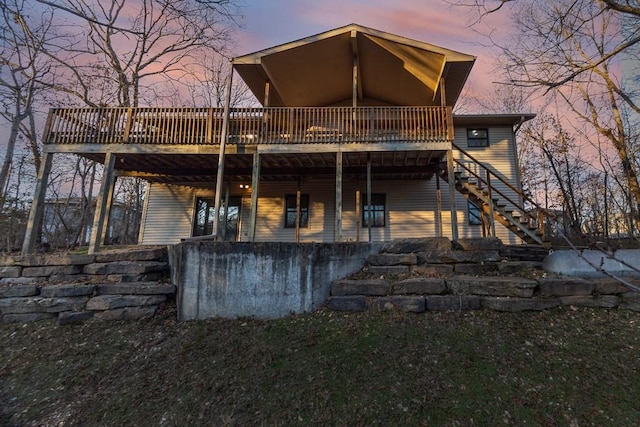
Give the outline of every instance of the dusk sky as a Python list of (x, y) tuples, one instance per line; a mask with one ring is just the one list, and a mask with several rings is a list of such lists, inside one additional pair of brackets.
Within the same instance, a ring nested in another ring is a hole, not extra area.
[[(477, 31), (469, 27), (470, 17), (468, 8), (454, 7), (444, 0), (277, 0), (241, 0), (243, 16), (239, 22), (243, 27), (237, 33), (238, 46), (235, 50), (235, 55), (242, 55), (354, 23), (477, 56), (477, 60), (469, 80), (474, 87), (485, 88), (492, 82), (490, 76), (492, 69), (490, 53), (480, 44), (487, 41)], [(508, 22), (505, 10), (488, 20), (481, 30), (485, 30), (490, 26), (494, 28), (501, 22)]]

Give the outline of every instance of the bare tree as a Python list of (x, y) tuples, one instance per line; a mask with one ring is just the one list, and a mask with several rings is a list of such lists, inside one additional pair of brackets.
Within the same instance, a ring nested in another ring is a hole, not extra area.
[[(66, 99), (68, 103), (78, 103), (95, 107), (110, 105), (115, 106), (134, 107), (142, 105), (163, 105), (175, 98), (173, 91), (164, 90), (193, 70), (190, 66), (199, 58), (210, 57), (213, 52), (219, 56), (229, 48), (237, 10), (234, 0), (63, 0), (58, 2), (38, 1), (50, 6), (69, 22), (59, 27), (58, 39), (47, 45), (47, 53), (54, 64), (53, 71), (44, 83)], [(127, 177), (118, 179), (115, 201), (124, 218), (124, 227), (117, 240), (123, 243), (134, 243), (138, 233), (145, 181)], [(90, 206), (84, 203), (83, 213)]]
[(36, 133), (35, 110), (36, 96), (40, 88), (39, 79), (49, 71), (48, 63), (44, 61), (43, 49), (49, 36), (52, 16), (49, 11), (30, 19), (25, 13), (25, 2), (21, 0), (10, 0), (0, 3), (0, 101), (0, 116), (9, 123), (10, 128), (3, 162), (0, 168), (0, 212), (6, 197), (5, 191), (13, 159), (16, 144), (20, 136), (24, 137), (30, 148), (36, 168), (39, 168), (40, 154)]
[(85, 31), (66, 32), (64, 40), (49, 48), (50, 55), (57, 63), (57, 76), (65, 76), (67, 80), (60, 78), (51, 86), (81, 99), (83, 103), (93, 106), (105, 105), (132, 106), (140, 105), (147, 89), (155, 105), (159, 104), (158, 93), (151, 89), (152, 85), (176, 79), (187, 73), (186, 65), (207, 51), (222, 52), (229, 47), (236, 9), (234, 2), (227, 0), (110, 0), (106, 1), (88, 0), (67, 0), (59, 2), (65, 12), (70, 13)]
[[(185, 74), (174, 81), (178, 86), (176, 92), (181, 95), (179, 99), (184, 99), (188, 104), (209, 107), (223, 107), (225, 102), (225, 96), (229, 74), (232, 70), (228, 58), (215, 52), (207, 52), (187, 65)], [(232, 87), (231, 106), (248, 106), (256, 103), (255, 98), (243, 81), (235, 79)]]
[(618, 64), (624, 55), (635, 55), (640, 45), (640, 5), (636, 1), (590, 0), (463, 0), (454, 3), (473, 7), (479, 20), (488, 14), (508, 12), (517, 33), (510, 35), (504, 44), (496, 43), (502, 53), (499, 59), (507, 83), (538, 90), (543, 94), (554, 97), (580, 120), (590, 125), (599, 136), (605, 139), (616, 152), (623, 179), (633, 202), (630, 206), (632, 217), (639, 222), (640, 191), (638, 166), (634, 158), (638, 148), (638, 143), (623, 116), (624, 109), (640, 115), (638, 102), (621, 83)]

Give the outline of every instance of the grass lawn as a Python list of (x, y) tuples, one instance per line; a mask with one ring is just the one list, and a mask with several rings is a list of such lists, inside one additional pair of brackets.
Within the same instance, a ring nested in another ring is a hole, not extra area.
[(0, 426), (101, 425), (178, 426), (201, 425), (407, 425), (462, 426), (484, 425), (585, 426), (640, 426), (640, 313), (616, 310), (560, 308), (544, 312), (498, 313), (489, 311), (405, 314), (395, 312), (352, 314), (323, 311), (277, 320), (218, 320), (178, 323), (170, 307), (153, 319), (135, 322), (93, 322), (60, 328), (50, 321), (27, 324), (0, 324)]

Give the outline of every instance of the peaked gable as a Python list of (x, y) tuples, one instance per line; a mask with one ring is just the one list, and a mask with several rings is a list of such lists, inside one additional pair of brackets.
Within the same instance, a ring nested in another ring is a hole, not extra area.
[(455, 51), (354, 24), (346, 26), (235, 58), (232, 62), (234, 68), (264, 106), (265, 100), (265, 84), (270, 83), (269, 106), (329, 106), (352, 105), (355, 85), (357, 93), (357, 105), (440, 105), (440, 81), (444, 77), (446, 104), (453, 106), (458, 98), (474, 63), (476, 57)]

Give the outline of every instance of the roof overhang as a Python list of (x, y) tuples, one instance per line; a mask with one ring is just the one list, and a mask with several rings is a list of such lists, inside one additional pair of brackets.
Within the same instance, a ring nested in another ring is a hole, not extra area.
[(232, 59), (233, 67), (249, 87), (260, 103), (265, 104), (265, 86), (270, 83), (269, 106), (334, 106), (353, 105), (354, 81), (356, 81), (357, 105), (441, 105), (441, 78), (445, 81), (445, 104), (451, 106), (455, 105), (475, 61), (473, 56), (358, 25), (350, 25)]
[(533, 119), (537, 115), (530, 113), (524, 114), (480, 114), (458, 115), (454, 114), (453, 118), (454, 126), (476, 126), (480, 127), (495, 126), (516, 126), (520, 124)]

